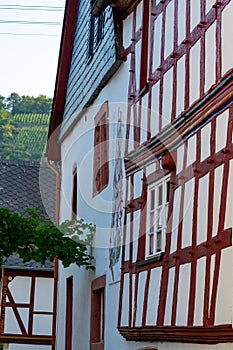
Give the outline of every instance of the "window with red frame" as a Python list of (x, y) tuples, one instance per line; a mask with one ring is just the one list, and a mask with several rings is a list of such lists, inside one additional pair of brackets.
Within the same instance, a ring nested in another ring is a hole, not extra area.
[(102, 106), (99, 111), (95, 117), (95, 121), (94, 144), (94, 169), (93, 192), (93, 196), (94, 196), (101, 192), (105, 188), (107, 187), (109, 179), (109, 133), (108, 116), (109, 110), (108, 106), (108, 102), (105, 102)]
[(90, 350), (104, 350), (104, 344), (105, 322), (105, 293), (106, 279), (106, 275), (99, 277), (92, 281), (91, 307), (91, 337), (90, 335), (91, 343)]

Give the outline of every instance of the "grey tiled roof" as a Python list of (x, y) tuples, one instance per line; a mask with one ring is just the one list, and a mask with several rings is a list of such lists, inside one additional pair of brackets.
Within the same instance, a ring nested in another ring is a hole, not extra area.
[[(21, 213), (23, 211), (28, 208), (37, 207), (41, 207), (44, 213), (44, 217), (55, 222), (56, 189), (56, 177), (54, 172), (47, 166), (45, 162), (40, 163), (36, 162), (7, 160), (0, 160), (0, 208), (5, 208), (15, 212)], [(3, 266), (10, 268), (14, 267), (24, 269), (52, 269), (54, 264), (48, 261), (43, 265), (34, 261), (24, 263), (23, 260), (16, 255), (12, 255)]]
[(12, 211), (20, 213), (27, 208), (38, 207), (42, 207), (44, 212), (45, 217), (49, 218), (55, 223), (55, 205), (56, 201), (55, 197), (56, 185), (56, 177), (53, 171), (44, 163), (32, 162), (26, 161), (0, 160), (0, 207), (8, 209)]

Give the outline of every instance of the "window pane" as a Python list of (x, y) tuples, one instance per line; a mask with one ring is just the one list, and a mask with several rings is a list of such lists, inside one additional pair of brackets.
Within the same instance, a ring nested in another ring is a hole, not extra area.
[(153, 210), (154, 210), (155, 206), (155, 190), (153, 190), (150, 192), (151, 196), (151, 205), (150, 209)]
[(162, 230), (161, 230), (157, 232), (157, 247), (156, 252), (160, 252), (162, 247)]
[(162, 205), (163, 191), (163, 189), (162, 184), (158, 186), (158, 206)]
[(149, 255), (153, 254), (154, 252), (154, 236), (155, 235), (151, 234), (149, 236)]
[(168, 203), (169, 202), (170, 190), (170, 181), (167, 181), (166, 184), (166, 202)]
[(157, 231), (161, 229), (162, 227), (162, 209), (158, 209), (157, 212)]

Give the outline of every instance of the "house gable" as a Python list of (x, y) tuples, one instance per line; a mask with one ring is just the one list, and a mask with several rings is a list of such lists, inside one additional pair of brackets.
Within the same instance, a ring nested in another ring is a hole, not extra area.
[(82, 0), (79, 3), (76, 26), (73, 42), (73, 48), (69, 73), (66, 96), (66, 100), (63, 118), (64, 121), (71, 116), (89, 105), (96, 97), (100, 91), (112, 75), (118, 68), (122, 61), (121, 56), (122, 37), (121, 20), (119, 15), (109, 5), (104, 11), (103, 35), (100, 41), (94, 46), (92, 54), (90, 56), (89, 47), (91, 24), (91, 11), (92, 5), (90, 1)]

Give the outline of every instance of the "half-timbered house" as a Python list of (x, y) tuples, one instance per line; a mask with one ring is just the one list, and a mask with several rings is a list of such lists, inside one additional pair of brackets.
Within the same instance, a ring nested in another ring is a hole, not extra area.
[[(24, 262), (17, 254), (12, 254), (4, 263), (1, 267), (0, 288), (1, 297), (0, 300), (0, 343), (4, 344), (4, 350), (51, 350), (55, 349), (56, 310), (57, 280), (57, 262), (46, 261), (44, 264), (33, 261)], [(56, 220), (55, 215), (55, 206), (56, 178), (54, 172), (44, 163), (15, 160), (0, 160), (0, 207), (20, 214), (28, 208), (40, 207), (43, 213), (43, 217), (49, 220)]]
[(57, 349), (105, 349), (109, 350), (154, 349), (166, 350), (175, 349), (231, 349), (233, 340), (232, 315), (233, 300), (232, 245), (233, 146), (232, 137), (233, 52), (230, 45), (233, 32), (233, 0), (112, 0), (67, 0), (47, 154), (49, 160), (61, 163), (61, 186), (60, 219), (82, 217), (96, 225), (96, 233), (91, 250), (95, 258), (95, 272), (88, 272), (74, 266), (67, 269), (60, 268), (57, 335)]

